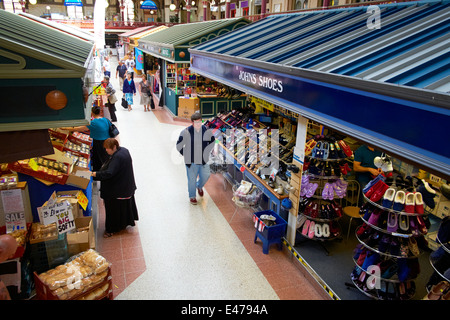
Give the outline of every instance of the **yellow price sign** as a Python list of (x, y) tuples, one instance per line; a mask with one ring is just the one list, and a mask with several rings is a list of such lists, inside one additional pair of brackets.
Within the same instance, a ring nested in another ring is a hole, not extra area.
[(85, 210), (86, 210), (87, 206), (89, 201), (82, 191), (79, 191), (78, 193), (77, 200), (81, 207)]
[(38, 165), (36, 161), (36, 158), (31, 158), (28, 163), (29, 167), (33, 170), (36, 171), (38, 170)]

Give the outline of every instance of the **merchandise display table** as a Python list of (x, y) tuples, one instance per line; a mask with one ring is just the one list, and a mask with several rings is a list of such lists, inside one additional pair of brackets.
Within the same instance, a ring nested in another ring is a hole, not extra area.
[(28, 183), (30, 203), (32, 211), (33, 219), (35, 221), (39, 221), (38, 213), (36, 208), (40, 207), (49, 199), (53, 192), (63, 191), (80, 190), (84, 193), (88, 200), (88, 205), (86, 209), (83, 213), (84, 216), (91, 216), (92, 186), (92, 178), (86, 189), (81, 189), (81, 188), (69, 185), (61, 185), (55, 183), (51, 185), (47, 185), (43, 183), (31, 176), (22, 173), (18, 173), (19, 179), (21, 181), (25, 181)]

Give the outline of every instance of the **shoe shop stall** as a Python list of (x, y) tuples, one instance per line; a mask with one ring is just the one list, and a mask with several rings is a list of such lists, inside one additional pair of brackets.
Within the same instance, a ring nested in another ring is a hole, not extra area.
[[(427, 299), (446, 278), (439, 277), (450, 265), (441, 261), (438, 270), (430, 257), (442, 244), (436, 234), (448, 213), (449, 198), (442, 195), (450, 176), (450, 153), (436, 137), (444, 137), (450, 120), (446, 39), (448, 35), (448, 2), (424, 1), (372, 6), (363, 6), (270, 16), (240, 29), (189, 49), (191, 58), (190, 71), (236, 89), (263, 102), (260, 107), (252, 100), (247, 101), (247, 109), (209, 119), (208, 125), (224, 133), (234, 125), (241, 126), (236, 116), (268, 121), (262, 126), (253, 120), (254, 129), (282, 128), (273, 111), (279, 109), (296, 119), (292, 163), (285, 163), (290, 186), (289, 199), (292, 203), (287, 219), (288, 225), (283, 243), (312, 278), (334, 299), (369, 299), (392, 300)], [(363, 181), (363, 165), (376, 170)], [(364, 164), (365, 154), (371, 156), (370, 163)], [(228, 149), (226, 134), (221, 143)], [(241, 163), (246, 164), (249, 158), (241, 158)]]
[(218, 110), (230, 110), (234, 102), (242, 105), (245, 98), (235, 92), (220, 92), (216, 82), (196, 75), (190, 72), (190, 55), (188, 48), (223, 35), (231, 31), (236, 30), (250, 23), (246, 18), (235, 18), (218, 21), (209, 21), (177, 25), (150, 35), (140, 38), (138, 48), (146, 55), (150, 55), (159, 59), (160, 68), (157, 75), (151, 81), (155, 105), (165, 106), (172, 115), (188, 118), (196, 110), (201, 110), (203, 115), (214, 116)]
[[(67, 27), (60, 27), (34, 19), (0, 10), (0, 88), (4, 102), (0, 122), (0, 226), (1, 241), (14, 238), (17, 245), (16, 253), (4, 261), (0, 261), (0, 286), (7, 288), (8, 298), (16, 300), (27, 299), (72, 299), (109, 297), (109, 263), (98, 270), (101, 275), (96, 274), (91, 259), (95, 254), (95, 206), (92, 195), (92, 185), (89, 168), (90, 135), (79, 134), (65, 135), (58, 127), (89, 125), (93, 97), (88, 93), (94, 90), (94, 43), (89, 37)], [(80, 266), (87, 266), (83, 270), (71, 267), (72, 274), (66, 273), (69, 261), (77, 258)], [(80, 285), (75, 291), (73, 272), (79, 272)], [(95, 290), (99, 295), (91, 295)]]

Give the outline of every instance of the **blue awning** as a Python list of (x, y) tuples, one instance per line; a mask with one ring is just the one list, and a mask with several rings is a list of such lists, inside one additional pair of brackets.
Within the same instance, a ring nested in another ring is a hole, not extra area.
[(157, 10), (157, 6), (156, 5), (153, 1), (149, 0), (145, 0), (141, 5), (140, 8), (143, 9), (153, 10)]
[(64, 5), (67, 6), (83, 6), (82, 1), (80, 0), (64, 0)]
[(195, 72), (287, 108), (304, 116), (374, 145), (397, 156), (450, 176), (450, 149), (443, 147), (441, 137), (447, 137), (450, 124), (450, 0), (395, 3), (397, 4), (378, 5), (380, 28), (374, 28), (372, 23), (373, 13), (368, 6), (274, 15), (189, 49), (192, 59), (191, 70)]

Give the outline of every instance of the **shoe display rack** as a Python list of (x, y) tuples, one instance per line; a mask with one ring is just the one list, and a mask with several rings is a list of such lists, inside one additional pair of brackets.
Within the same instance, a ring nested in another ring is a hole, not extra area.
[(352, 156), (352, 152), (343, 140), (337, 140), (331, 136), (316, 135), (306, 143), (304, 173), (302, 177), (301, 184), (299, 212), (299, 217), (297, 223), (298, 233), (307, 238), (313, 240), (322, 241), (333, 240), (341, 237), (341, 228), (338, 222), (342, 215), (341, 199), (346, 196), (347, 188), (347, 183), (343, 177), (351, 170), (348, 166), (347, 159)]
[(450, 300), (450, 217), (445, 217), (442, 221), (438, 230), (436, 240), (440, 246), (437, 250), (430, 254), (430, 263), (434, 270), (434, 271), (427, 285), (428, 295), (423, 299), (428, 300)]
[[(204, 123), (206, 127), (214, 130), (216, 137), (220, 135), (219, 152), (224, 155), (225, 163), (234, 165), (228, 167), (227, 173), (220, 168), (225, 178), (233, 185), (239, 184), (244, 179), (250, 182), (260, 190), (264, 196), (263, 202), (267, 208), (280, 215), (282, 200), (288, 198), (293, 188), (289, 181), (290, 170), (300, 170), (291, 164), (293, 157), (293, 148), (295, 144), (295, 135), (275, 125), (268, 126), (254, 119), (253, 110), (242, 109), (220, 114)], [(213, 167), (221, 163), (213, 158)], [(275, 137), (272, 129), (278, 129), (278, 133)], [(240, 201), (239, 197), (235, 197), (240, 205), (246, 201)], [(276, 149), (277, 155), (271, 151)]]
[(420, 272), (419, 258), (420, 253), (419, 244), (424, 240), (423, 236), (428, 232), (423, 217), (428, 212), (425, 212), (421, 194), (412, 186), (387, 182), (384, 176), (379, 175), (363, 188), (365, 202), (360, 209), (361, 217), (363, 224), (356, 229), (356, 237), (359, 243), (354, 252), (353, 258), (356, 265), (351, 274), (351, 278), (356, 288), (371, 298), (385, 300), (409, 300), (415, 295), (415, 280)]

